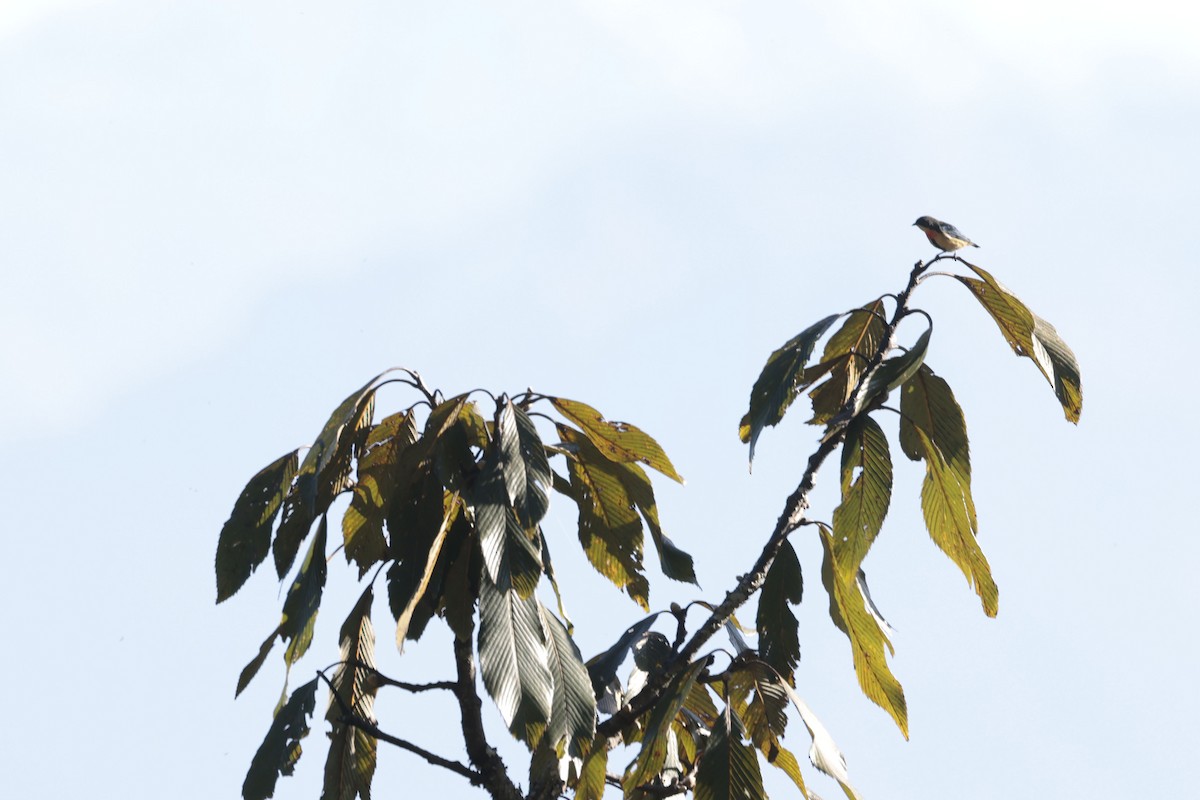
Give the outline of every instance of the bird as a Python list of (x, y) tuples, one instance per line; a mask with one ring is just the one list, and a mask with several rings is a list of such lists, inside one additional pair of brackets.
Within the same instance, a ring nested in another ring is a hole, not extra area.
[(981, 247), (969, 239), (954, 226), (936, 219), (930, 216), (922, 216), (913, 223), (923, 231), (930, 242), (936, 247), (945, 252), (953, 252), (967, 246), (976, 247)]

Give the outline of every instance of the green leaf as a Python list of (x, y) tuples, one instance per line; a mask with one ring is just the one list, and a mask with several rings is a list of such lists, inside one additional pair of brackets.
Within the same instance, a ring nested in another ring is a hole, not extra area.
[(353, 452), (365, 445), (373, 412), (375, 385), (382, 373), (345, 399), (332, 413), (301, 463), (294, 484), (285, 501), (284, 517), (274, 543), (273, 550), (277, 574), (282, 579), (290, 569), (313, 520), (326, 511), (335, 496), (347, 487)]
[(833, 511), (834, 561), (843, 576), (855, 575), (882, 527), (890, 502), (893, 476), (891, 458), (886, 436), (878, 424), (869, 416), (864, 415), (854, 419), (848, 429), (841, 456), (841, 504)]
[(749, 800), (765, 800), (766, 796), (757, 757), (753, 749), (742, 742), (740, 738), (733, 730), (730, 707), (727, 707), (711, 730), (707, 745), (696, 773), (695, 800), (726, 800), (734, 798)]
[(539, 602), (542, 625), (550, 634), (547, 638), (548, 663), (554, 687), (548, 730), (549, 744), (556, 749), (565, 741), (567, 755), (578, 758), (585, 756), (590, 748), (596, 725), (596, 703), (588, 671), (584, 665), (580, 654), (565, 625)]
[(671, 725), (682, 708), (697, 678), (709, 662), (709, 658), (701, 658), (673, 679), (648, 713), (640, 751), (626, 776), (625, 783), (627, 797), (631, 789), (644, 785), (658, 776), (667, 762)]
[(443, 545), (435, 546), (448, 514), (448, 496), (429, 459), (422, 459), (412, 451), (413, 464), (407, 456), (404, 460), (412, 471), (397, 488), (390, 506), (387, 523), (392, 540), (391, 552), (396, 561), (387, 572), (389, 607), (395, 619), (400, 620), (414, 595), (420, 597), (409, 613), (409, 622), (403, 634), (410, 640), (419, 639), (433, 614), (441, 603), (442, 577), (448, 560), (439, 558), (434, 561), (433, 572), (425, 576), (432, 552), (448, 548), (454, 553), (458, 547), (455, 520), (451, 520), (451, 540)]
[(294, 451), (276, 460), (256, 474), (245, 486), (220, 534), (216, 555), (217, 603), (224, 601), (237, 592), (270, 551), (271, 529), (282, 505), (284, 497), (295, 475), (298, 463), (298, 451)]
[(790, 607), (801, 602), (803, 590), (803, 581), (800, 564), (791, 543), (785, 540), (767, 573), (759, 596), (756, 619), (760, 656), (777, 671), (791, 681), (796, 666), (800, 659), (800, 646), (798, 638), (798, 622)]
[(550, 397), (550, 401), (560, 413), (577, 424), (592, 443), (607, 459), (620, 463), (640, 463), (651, 467), (679, 483), (684, 483), (683, 479), (676, 471), (660, 445), (650, 436), (635, 426), (625, 422), (608, 421), (595, 409), (583, 403), (562, 398)]
[(512, 584), (526, 599), (534, 592), (542, 574), (540, 544), (535, 540), (537, 533), (525, 530), (508, 500), (502, 459), (494, 451), (486, 461), (472, 492), (476, 524), (479, 534), (484, 563), (489, 579), (498, 586), (505, 588)]
[[(373, 601), (373, 588), (368, 586), (340, 629), (340, 663), (333, 676), (331, 689), (358, 718), (373, 721), (373, 704), (379, 685), (375, 678), (374, 633), (370, 615)], [(377, 741), (373, 736), (343, 721), (344, 711), (341, 704), (333, 700), (325, 717), (332, 725), (330, 735), (331, 743), (326, 762), (322, 800), (370, 800), (370, 789), (376, 766)]]
[(1036, 315), (1020, 300), (985, 270), (964, 261), (982, 280), (961, 276), (954, 276), (968, 288), (996, 323), (1014, 353), (1031, 359), (1052, 386), (1068, 420), (1077, 424), (1081, 415), (1082, 397), (1079, 365), (1073, 353), (1050, 324)]
[(858, 364), (860, 373), (862, 367), (876, 354), (881, 344), (886, 327), (882, 317), (885, 311), (884, 300), (880, 298), (851, 313), (844, 324), (828, 340), (822, 355), (822, 363), (852, 353), (858, 356), (852, 363)]
[(608, 751), (605, 740), (601, 740), (594, 743), (584, 761), (581, 769), (578, 783), (575, 789), (574, 800), (603, 800), (606, 789), (606, 776), (608, 756)]
[(285, 660), (289, 666), (295, 664), (304, 654), (310, 645), (325, 583), (327, 570), (326, 558), (327, 520), (323, 515), (306, 556), (285, 600), (279, 631), (283, 639), (289, 643), (285, 653)]
[(242, 793), (244, 800), (263, 800), (273, 796), (277, 780), (280, 775), (291, 776), (302, 751), (300, 740), (309, 734), (308, 720), (314, 712), (317, 678), (295, 690), (287, 702), (276, 715), (268, 732), (253, 758), (242, 788)]
[(922, 509), (931, 538), (961, 570), (980, 598), (986, 614), (993, 618), (998, 612), (998, 589), (992, 577), (988, 563), (976, 539), (978, 527), (969, 485), (947, 462), (944, 455), (924, 431), (915, 429), (924, 452), (926, 475), (921, 494)]
[(442, 551), (443, 545), (452, 525), (458, 517), (462, 507), (457, 493), (445, 496), (445, 505), (442, 523), (428, 549), (423, 567), (420, 572), (420, 576), (408, 597), (405, 604), (398, 617), (395, 638), (398, 649), (402, 652), (405, 639), (408, 634), (413, 615), (418, 603), (424, 598)]
[(236, 699), (255, 676), (265, 661), (275, 642), (280, 632), (278, 625), (261, 645), (258, 653), (243, 669), (240, 674), (235, 692)]
[(742, 440), (750, 444), (749, 459), (752, 464), (757, 440), (765, 427), (777, 425), (799, 392), (805, 388), (805, 368), (818, 340), (841, 315), (830, 315), (806, 329), (772, 353), (754, 385), (751, 392), (749, 410), (743, 420), (740, 432)]
[(553, 703), (554, 686), (549, 664), (547, 635), (542, 625), (538, 600), (532, 596), (523, 599), (516, 590), (499, 588), (484, 574), (480, 587), (480, 622), (478, 636), (480, 668), (485, 686), (513, 734), (527, 744), (531, 750), (536, 747), (546, 729)]
[(831, 599), (831, 607), (836, 608), (841, 627), (850, 640), (855, 670), (860, 687), (865, 695), (888, 713), (896, 723), (904, 736), (908, 738), (907, 707), (902, 687), (889, 668), (884, 650), (891, 647), (882, 629), (867, 608), (855, 576), (847, 576), (833, 566), (835, 545), (833, 533), (821, 524), (820, 531), (825, 551), (826, 566), (821, 572)]
[(349, 506), (344, 514), (342, 526), (346, 560), (357, 564), (360, 579), (371, 566), (386, 558), (388, 545), (384, 533), (384, 526), (388, 504), (404, 474), (402, 456), (417, 438), (415, 417), (411, 410), (390, 416), (372, 429), (367, 440), (367, 451), (359, 458), (357, 471), (358, 477)]
[(644, 609), (648, 610), (649, 584), (644, 574), (643, 555), (643, 534), (640, 516), (612, 462), (602, 457), (581, 433), (564, 425), (558, 425), (558, 432), (563, 441), (573, 446), (575, 452), (568, 462), (570, 481), (567, 487), (556, 481), (555, 487), (576, 502), (579, 511), (578, 530), (580, 540), (589, 561), (598, 572), (622, 589)]
[(649, 477), (638, 464), (614, 464), (613, 472), (644, 519), (659, 557), (661, 569), (666, 576), (674, 580), (698, 585), (695, 575), (692, 556), (680, 548), (663, 532), (659, 518), (652, 484)]
[(551, 472), (544, 447), (531, 420), (525, 411), (516, 406), (505, 396), (498, 403), (495, 425), (498, 455), (509, 504), (516, 513), (522, 527), (531, 530), (543, 519), (548, 509), (548, 498), (545, 488), (551, 481)]
[(857, 396), (855, 408), (856, 414), (869, 407), (879, 398), (901, 385), (916, 373), (926, 356), (932, 328), (927, 328), (908, 351), (898, 356), (884, 360), (871, 376), (863, 390)]
[(481, 570), (478, 557), (477, 536), (463, 535), (458, 545), (454, 559), (447, 569), (440, 609), (453, 632), (460, 638), (469, 640), (474, 626), (474, 612), (479, 590), (479, 577)]
[(964, 415), (948, 384), (926, 365), (922, 365), (919, 371), (905, 383), (901, 391), (900, 445), (908, 458), (917, 462), (925, 457), (925, 450), (918, 433), (918, 429), (925, 432), (936, 446), (948, 465), (965, 485), (969, 485), (971, 474), (969, 445)]

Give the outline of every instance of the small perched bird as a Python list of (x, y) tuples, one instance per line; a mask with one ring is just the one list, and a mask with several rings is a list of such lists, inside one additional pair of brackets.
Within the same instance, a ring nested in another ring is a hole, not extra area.
[(934, 246), (945, 252), (952, 252), (967, 246), (979, 247), (952, 225), (929, 216), (922, 216), (913, 224), (921, 229)]

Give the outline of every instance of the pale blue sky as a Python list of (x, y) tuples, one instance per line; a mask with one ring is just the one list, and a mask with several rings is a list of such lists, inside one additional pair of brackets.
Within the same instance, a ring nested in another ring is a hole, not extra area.
[[(845, 638), (827, 621), (815, 539), (795, 535), (806, 576), (799, 689), (847, 754), (852, 779), (867, 799), (1180, 796), (1189, 788), (1200, 696), (1194, 687), (1197, 536), (1189, 458), (1200, 444), (1189, 361), (1195, 317), (1200, 108), (1200, 11), (1174, 0), (1138, 2), (608, 2), (510, 3), (5, 0), (0, 14), (0, 472), (7, 512), (0, 615), (9, 645), (0, 673), (10, 698), (0, 741), (12, 796), (236, 797), (283, 680), (277, 657), (235, 703), (235, 677), (278, 619), (279, 589), (266, 573), (217, 608), (211, 567), (217, 534), (243, 484), (261, 466), (312, 437), (339, 400), (386, 366), (412, 366), (445, 391), (534, 389), (584, 400), (657, 436), (689, 485), (659, 487), (666, 532), (694, 554), (707, 597), (716, 598), (750, 565), (817, 437), (799, 410), (761, 439), (753, 477), (735, 433), (753, 381), (769, 352), (816, 319), (900, 288), (912, 263), (932, 250), (910, 222), (924, 213), (950, 220), (983, 246), (976, 259), (1058, 328), (1082, 361), (1085, 401), (1080, 427), (1069, 426), (1033, 364), (1012, 357), (989, 319), (960, 286), (931, 280), (916, 298), (937, 320), (928, 363), (953, 385), (970, 427), (981, 540), (1001, 590), (1000, 617), (988, 621), (956, 569), (929, 542), (918, 511), (919, 466), (898, 462), (896, 499), (867, 568), (876, 601), (897, 631), (894, 669), (908, 692), (912, 741), (857, 691)], [(638, 611), (581, 566), (570, 510), (558, 506), (547, 524), (586, 657), (607, 646)], [(433, 720), (432, 750), (463, 759), (445, 699), (383, 696), (376, 707), (385, 729), (415, 741)], [(461, 780), (384, 746), (376, 796), (475, 796)], [(381, 668), (405, 680), (440, 679), (450, 670), (440, 629), (397, 658), (380, 615)], [(356, 595), (348, 572), (334, 568), (308, 669), (336, 660), (334, 633)], [(316, 730), (296, 777), (280, 782), (277, 798), (317, 798), (325, 749)], [(658, 578), (650, 598), (656, 609), (698, 593)], [(822, 473), (814, 516), (829, 518), (837, 480)], [(810, 785), (828, 798), (839, 790), (808, 767)], [(773, 797), (795, 796), (790, 784), (770, 774)], [(797, 722), (789, 743), (801, 755), (808, 745)]]

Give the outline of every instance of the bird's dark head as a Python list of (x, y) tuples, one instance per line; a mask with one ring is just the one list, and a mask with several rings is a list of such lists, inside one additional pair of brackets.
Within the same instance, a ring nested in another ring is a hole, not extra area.
[(923, 228), (937, 228), (937, 221), (933, 218), (929, 216), (922, 216), (916, 220), (912, 225)]

